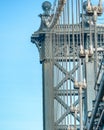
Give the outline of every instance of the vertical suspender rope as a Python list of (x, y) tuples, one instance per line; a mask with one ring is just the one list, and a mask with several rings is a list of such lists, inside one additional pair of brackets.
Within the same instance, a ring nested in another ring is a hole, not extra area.
[[(68, 53), (69, 57), (69, 63), (68, 61), (69, 68), (69, 72), (71, 68), (70, 60), (71, 61), (70, 57), (71, 59), (70, 54), (71, 49), (70, 51), (71, 46), (70, 39), (71, 38), (70, 35), (70, 11), (71, 13), (70, 8), (71, 10), (70, 5), (70, 0), (68, 0), (67, 8), (68, 12), (67, 14), (68, 16), (68, 45), (69, 51), (68, 49), (69, 55)], [(69, 103), (68, 103), (70, 107), (72, 104), (72, 96), (71, 85), (71, 81), (69, 80), (68, 86), (69, 84), (68, 90), (69, 88), (70, 92), (68, 99), (70, 99), (68, 101)], [(73, 123), (72, 122), (71, 113), (68, 117), (68, 128), (71, 129), (71, 125), (69, 125)], [(69, 102), (69, 101), (70, 101), (71, 102)]]
[[(64, 40), (64, 36), (62, 35), (63, 36), (59, 38), (62, 38), (61, 51), (62, 63), (62, 67), (64, 67), (64, 65), (63, 60), (64, 62), (63, 52)], [(62, 12), (61, 21), (61, 25), (63, 26), (63, 10)], [(61, 107), (61, 111), (62, 113), (61, 116), (63, 113), (63, 107)], [(62, 91), (64, 88), (64, 84), (62, 84)], [(62, 80), (64, 77), (63, 72), (62, 74)], [(61, 99), (64, 100), (63, 97), (63, 96), (62, 94)], [(62, 26), (62, 32), (64, 32), (64, 30)], [(62, 121), (62, 125), (64, 125), (64, 121)]]
[(72, 1), (72, 40), (73, 44), (72, 42), (73, 46), (73, 67), (75, 67), (75, 42), (74, 35), (75, 37), (74, 30), (74, 11), (73, 13), (74, 9), (74, 5), (73, 0)]
[[(80, 0), (78, 0), (78, 17), (79, 19), (78, 20), (79, 24), (78, 22), (79, 26), (79, 29), (78, 27), (79, 33), (78, 35), (80, 36), (78, 37), (79, 39), (79, 48), (81, 45), (81, 33), (80, 20)], [(79, 76), (80, 74), (80, 70), (78, 68), (78, 74)], [(80, 80), (78, 75), (78, 80), (79, 81)], [(79, 61), (78, 60), (78, 62), (79, 62)]]
[[(66, 50), (64, 48), (66, 47), (66, 43), (65, 34), (66, 28), (64, 27), (66, 23), (66, 19), (65, 10), (66, 4), (64, 5), (63, 14), (63, 45), (64, 43), (63, 48), (63, 58), (64, 56), (63, 62), (63, 66), (66, 70), (66, 65), (65, 67), (66, 61), (66, 55), (65, 57), (66, 53), (64, 51)], [(63, 90), (67, 89), (66, 88), (66, 83), (64, 83), (63, 86)], [(65, 97), (65, 96), (63, 96), (63, 100), (66, 104)], [(64, 124), (66, 125), (66, 117), (64, 120)], [(62, 111), (65, 112), (65, 110)], [(67, 81), (66, 80), (66, 82), (67, 82)]]
[(97, 36), (97, 32), (96, 21), (94, 24), (94, 41), (95, 53), (95, 80), (97, 76), (98, 62), (97, 64), (98, 60), (97, 49), (97, 39), (98, 41)]
[[(59, 31), (57, 35), (58, 35), (58, 42), (57, 40), (58, 46), (57, 44), (58, 47), (57, 48), (58, 52), (60, 48), (59, 49), (60, 45), (60, 19), (59, 19), (58, 23), (59, 29), (58, 27)], [(57, 85), (59, 81), (60, 83), (61, 75), (59, 69), (58, 70), (58, 75), (59, 73), (58, 77), (59, 75), (59, 80), (57, 81)], [(61, 55), (57, 54), (58, 55), (57, 58), (58, 58), (57, 60), (58, 64), (60, 61), (59, 56)], [(58, 110), (61, 111), (61, 108)], [(58, 115), (58, 117), (57, 120), (59, 117)], [(60, 111), (59, 113), (61, 113)], [(60, 53), (60, 52), (59, 51), (59, 53)], [(60, 106), (60, 105), (59, 104), (59, 106)]]
[[(69, 13), (70, 13), (69, 8), (69, 0), (67, 0), (67, 20), (68, 34), (67, 41), (67, 45), (68, 51), (67, 49), (68, 53), (67, 52), (68, 56), (68, 65), (69, 67), (70, 57), (70, 36), (69, 23), (70, 25), (69, 19), (70, 21), (69, 16), (70, 18)], [(67, 84), (67, 104), (70, 105), (69, 103), (69, 99), (70, 93), (68, 96), (69, 85), (69, 81)], [(69, 114), (67, 118), (67, 124), (69, 128)], [(69, 70), (69, 69), (68, 68), (68, 70)]]
[[(101, 43), (102, 45), (101, 40), (102, 35), (100, 33), (99, 35), (100, 39), (99, 37), (99, 43), (98, 43), (101, 48)], [(101, 28), (101, 30), (102, 30), (102, 29)]]
[(78, 8), (79, 12), (78, 10), (79, 15), (78, 13), (79, 19), (79, 35), (80, 43), (80, 47), (82, 45), (81, 34), (81, 27), (80, 14), (80, 0), (78, 0)]
[[(62, 56), (60, 56), (62, 52), (61, 51), (61, 43), (62, 45), (61, 36), (61, 31), (60, 33), (61, 29), (62, 21), (62, 16), (60, 17), (59, 26), (60, 24), (59, 31), (59, 50), (60, 48), (59, 52), (60, 50), (59, 54), (60, 52), (59, 57), (59, 62), (61, 63), (60, 58)], [(62, 116), (62, 105), (60, 104), (61, 105), (60, 108), (60, 113), (61, 115), (59, 116)], [(62, 73), (60, 73), (60, 79), (62, 79)], [(62, 96), (61, 98), (62, 94), (60, 97), (62, 100)], [(63, 64), (61, 64), (61, 65), (62, 65)]]
[[(60, 79), (58, 78), (60, 78), (59, 69), (57, 68), (56, 74), (57, 78), (56, 82), (58, 83)], [(57, 116), (56, 117), (56, 121), (58, 118), (59, 111), (58, 113), (59, 110), (58, 107), (59, 109), (58, 101), (57, 103), (57, 108), (56, 106), (57, 111), (56, 112)], [(55, 44), (56, 44), (57, 48), (56, 49), (58, 52), (58, 43), (59, 43), (57, 34), (55, 34), (57, 40)], [(56, 61), (57, 62), (58, 62), (57, 58)], [(56, 57), (57, 57), (57, 56), (56, 55)]]
[(91, 30), (92, 32), (91, 27), (91, 16), (89, 19), (90, 31), (90, 48), (93, 47), (92, 42), (92, 34)]
[[(68, 21), (67, 16), (67, 4), (68, 0), (65, 5), (64, 12), (64, 21), (65, 29), (64, 36), (65, 40), (64, 38), (65, 46), (65, 51), (66, 49), (65, 54), (66, 52), (65, 57), (65, 68), (67, 72), (67, 75), (65, 76), (68, 76), (68, 51), (67, 47), (68, 49), (67, 36), (67, 26), (68, 24), (67, 19)], [(66, 103), (68, 107), (68, 78), (65, 85), (66, 95), (65, 101)], [(65, 120), (65, 124), (67, 125), (68, 123), (68, 114)]]
[[(74, 30), (75, 30), (74, 27), (75, 29), (74, 24), (74, 5), (73, 0), (71, 1), (72, 3), (72, 41), (73, 55), (73, 69), (75, 66), (75, 37), (74, 39), (75, 35)], [(75, 127), (76, 124), (76, 120), (74, 115), (74, 129), (76, 129), (76, 125)], [(73, 104), (75, 101), (75, 95), (73, 95)], [(74, 83), (72, 88), (73, 90), (74, 87)], [(72, 107), (75, 108), (75, 106)], [(75, 78), (75, 73), (74, 76)]]
[[(77, 28), (76, 33), (77, 31), (76, 36), (76, 46), (79, 50), (79, 37), (80, 39), (79, 34), (79, 25), (78, 27), (79, 23), (79, 19), (78, 18), (79, 14), (78, 1), (79, 0), (76, 0), (76, 22)], [(77, 56), (76, 54), (77, 58), (77, 65), (79, 61), (79, 51), (77, 51)], [(78, 69), (77, 72), (76, 79), (74, 80), (78, 81)]]
[[(80, 108), (80, 130), (83, 130), (83, 125), (82, 112), (82, 88), (83, 87), (79, 86), (79, 100), (80, 104), (79, 102)], [(81, 6), (80, 0), (78, 0), (79, 14), (79, 19), (80, 31), (79, 30), (80, 34), (79, 33), (80, 37), (80, 46), (84, 45), (82, 43), (81, 27), (80, 14), (80, 4)], [(79, 68), (79, 76), (80, 74), (79, 78), (79, 82), (82, 82), (82, 78), (81, 69), (81, 57), (79, 60), (80, 63)]]

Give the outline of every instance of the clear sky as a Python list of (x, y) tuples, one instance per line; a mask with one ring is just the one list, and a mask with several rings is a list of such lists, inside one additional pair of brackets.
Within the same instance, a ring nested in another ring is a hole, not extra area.
[(41, 5), (44, 0), (0, 0), (0, 130), (42, 130), (42, 73), (41, 66), (39, 62), (39, 56), (38, 51), (35, 45), (30, 42), (30, 38), (33, 32), (37, 30), (39, 28), (40, 24), (40, 18), (37, 16), (42, 12)]
[[(41, 5), (44, 0), (0, 0), (0, 130), (42, 130), (42, 70), (41, 66), (39, 62), (39, 56), (38, 51), (35, 45), (30, 42), (30, 38), (33, 32), (37, 30), (39, 28), (40, 22), (40, 18), (37, 16), (42, 12)], [(52, 2), (55, 0), (48, 0)]]

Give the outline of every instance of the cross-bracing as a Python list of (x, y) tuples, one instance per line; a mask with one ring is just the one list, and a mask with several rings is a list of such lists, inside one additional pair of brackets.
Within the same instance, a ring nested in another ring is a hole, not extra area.
[(42, 6), (44, 13), (40, 14), (41, 20), (41, 25), (38, 31), (33, 34), (31, 38), (31, 41), (36, 44), (39, 51), (40, 57), (40, 62), (42, 63), (43, 73), (43, 129), (46, 130), (103, 130), (104, 116), (104, 59), (103, 61), (104, 53), (104, 24), (99, 25), (97, 19), (102, 16), (103, 10), (102, 0), (98, 0), (98, 5), (91, 4), (91, 0), (83, 1), (85, 0), (55, 0), (52, 8), (50, 2), (46, 1), (42, 4)]

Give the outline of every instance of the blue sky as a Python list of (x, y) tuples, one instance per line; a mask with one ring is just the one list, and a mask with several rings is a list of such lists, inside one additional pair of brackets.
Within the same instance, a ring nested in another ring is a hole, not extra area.
[(39, 28), (40, 24), (40, 19), (38, 16), (38, 14), (42, 13), (41, 4), (44, 0), (0, 0), (0, 130), (42, 130), (42, 73), (41, 66), (39, 62), (39, 56), (38, 51), (35, 45), (30, 42), (30, 38), (33, 32), (37, 30)]

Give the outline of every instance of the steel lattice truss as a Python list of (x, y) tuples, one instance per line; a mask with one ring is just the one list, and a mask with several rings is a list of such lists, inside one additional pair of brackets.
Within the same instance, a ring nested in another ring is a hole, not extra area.
[(42, 63), (43, 71), (43, 129), (46, 130), (98, 130), (103, 129), (104, 119), (104, 59), (103, 61), (104, 55), (104, 24), (99, 25), (96, 18), (101, 16), (103, 12), (102, 1), (100, 0), (98, 1), (98, 5), (93, 5), (90, 0), (85, 1), (81, 0), (55, 0), (53, 7), (51, 12), (51, 6), (50, 2), (43, 2), (42, 6), (44, 13), (40, 15), (41, 19), (41, 25), (38, 31), (33, 34), (31, 38), (31, 41), (36, 44), (39, 51), (40, 57), (40, 62)]

